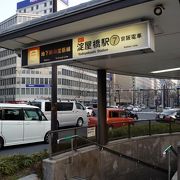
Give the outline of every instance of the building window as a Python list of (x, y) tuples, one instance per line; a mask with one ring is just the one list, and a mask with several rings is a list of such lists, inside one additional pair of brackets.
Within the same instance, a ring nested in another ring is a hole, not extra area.
[(35, 78), (31, 78), (31, 84), (35, 84)]
[(43, 88), (40, 88), (40, 94), (43, 95)]
[(30, 93), (30, 88), (27, 88), (26, 91), (26, 95), (29, 95)]
[(31, 95), (34, 95), (34, 88), (31, 88)]
[(36, 78), (35, 83), (35, 84), (39, 84), (39, 78)]
[(25, 78), (22, 78), (22, 82), (20, 83), (25, 84)]
[(44, 10), (44, 14), (48, 13), (47, 12), (47, 10)]
[(35, 94), (38, 95), (39, 95), (39, 88), (36, 88), (35, 90)]
[(24, 9), (24, 13), (26, 13), (26, 9)]
[(22, 70), (22, 74), (25, 74), (25, 70)]
[(40, 78), (40, 84), (44, 84), (44, 79), (42, 78)]
[(48, 84), (48, 78), (45, 78), (45, 84)]
[(44, 7), (48, 6), (47, 5), (46, 1), (44, 4)]
[(48, 88), (45, 88), (45, 95), (48, 95)]
[(38, 7), (40, 6), (36, 5), (36, 9), (40, 8)]
[(31, 11), (33, 11), (33, 9), (35, 8), (31, 7)]
[(52, 8), (50, 8), (49, 10), (50, 14), (52, 12)]
[(30, 84), (30, 78), (26, 78), (26, 84)]
[(22, 88), (21, 90), (21, 94), (25, 95), (25, 88)]
[(52, 1), (50, 1), (50, 5), (52, 5)]

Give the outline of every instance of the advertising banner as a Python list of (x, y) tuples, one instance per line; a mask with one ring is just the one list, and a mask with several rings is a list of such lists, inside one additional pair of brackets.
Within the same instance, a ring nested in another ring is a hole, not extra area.
[(34, 66), (46, 63), (50, 63), (52, 62), (59, 61), (72, 58), (72, 40), (67, 40), (42, 46), (38, 47), (35, 47), (23, 50), (22, 53), (22, 57), (23, 61), (22, 62), (22, 66)]

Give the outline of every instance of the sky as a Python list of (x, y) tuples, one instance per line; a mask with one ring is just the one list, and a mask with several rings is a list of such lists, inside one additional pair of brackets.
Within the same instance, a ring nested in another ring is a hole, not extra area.
[[(8, 18), (16, 13), (16, 6), (17, 2), (23, 1), (21, 0), (0, 0), (2, 1), (0, 7), (0, 22)], [(89, 1), (90, 0), (69, 0), (69, 5), (72, 6), (82, 3)]]

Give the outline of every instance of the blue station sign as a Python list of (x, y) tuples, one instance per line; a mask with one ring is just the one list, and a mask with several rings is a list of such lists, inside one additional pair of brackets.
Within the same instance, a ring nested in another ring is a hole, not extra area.
[(34, 4), (42, 2), (47, 0), (23, 0), (25, 1), (18, 2), (17, 5), (17, 9), (26, 8), (24, 7), (30, 6)]
[[(17, 5), (17, 9), (19, 9), (27, 7), (41, 2), (45, 1), (47, 0), (23, 0), (25, 1), (18, 2)], [(69, 0), (61, 0), (64, 4), (68, 5), (69, 4)]]
[(46, 87), (47, 88), (51, 87), (51, 84), (26, 84), (26, 87), (33, 88), (42, 88)]

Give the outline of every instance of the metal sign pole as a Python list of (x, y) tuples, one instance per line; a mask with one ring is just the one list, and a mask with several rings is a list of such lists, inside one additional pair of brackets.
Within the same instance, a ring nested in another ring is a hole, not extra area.
[(168, 180), (171, 180), (171, 151), (169, 149), (168, 154)]

